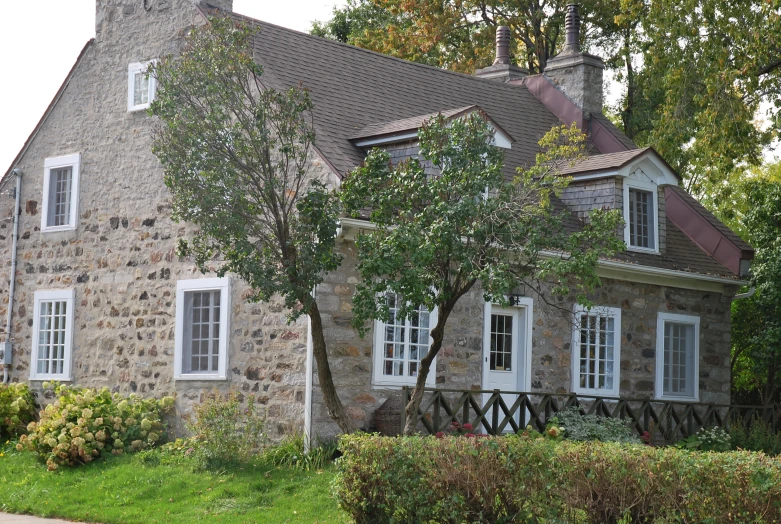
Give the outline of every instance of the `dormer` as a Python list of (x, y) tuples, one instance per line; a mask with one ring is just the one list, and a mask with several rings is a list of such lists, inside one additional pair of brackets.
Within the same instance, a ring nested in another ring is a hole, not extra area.
[(364, 127), (349, 139), (354, 145), (367, 151), (375, 146), (388, 150), (394, 163), (417, 155), (418, 131), (429, 121), (439, 115), (444, 116), (448, 121), (465, 117), (477, 112), (491, 127), (494, 131), (494, 145), (501, 148), (510, 149), (514, 140), (501, 126), (492, 119), (478, 105), (472, 105), (397, 120), (370, 124)]
[(574, 165), (560, 170), (560, 174), (573, 177), (562, 196), (562, 201), (582, 219), (586, 219), (592, 209), (621, 209), (625, 223), (623, 237), (629, 251), (657, 254), (663, 254), (665, 250), (666, 221), (664, 187), (672, 185), (677, 186), (680, 180), (678, 176), (666, 162), (651, 147), (616, 153), (592, 156)]

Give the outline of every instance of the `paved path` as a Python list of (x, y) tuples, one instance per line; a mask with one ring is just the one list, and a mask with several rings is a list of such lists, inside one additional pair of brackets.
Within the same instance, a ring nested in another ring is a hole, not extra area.
[(57, 519), (47, 519), (26, 515), (18, 515), (14, 514), (0, 513), (0, 524), (73, 524), (75, 523)]

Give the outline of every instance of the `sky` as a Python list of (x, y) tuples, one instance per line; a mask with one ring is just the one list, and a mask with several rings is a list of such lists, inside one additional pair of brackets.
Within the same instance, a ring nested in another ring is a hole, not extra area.
[[(0, 15), (0, 102), (0, 175), (6, 171), (61, 85), (86, 42), (95, 35), (95, 0), (36, 0), (10, 1), (5, 0)], [(329, 19), (334, 6), (343, 6), (346, 0), (234, 0), (234, 12), (300, 31), (309, 31), (312, 21)]]
[[(0, 116), (0, 175), (6, 171), (52, 99), (87, 41), (94, 36), (95, 0), (39, 0), (7, 1), (3, 2), (0, 18)], [(234, 11), (255, 18), (301, 31), (308, 31), (313, 20), (328, 20), (334, 6), (343, 6), (346, 0), (234, 0)], [(613, 102), (620, 94), (619, 85), (608, 85), (607, 102)], [(781, 147), (775, 153), (767, 152), (766, 160), (781, 159)]]

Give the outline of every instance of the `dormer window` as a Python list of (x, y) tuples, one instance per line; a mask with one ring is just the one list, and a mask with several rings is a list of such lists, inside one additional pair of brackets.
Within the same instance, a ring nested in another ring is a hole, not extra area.
[(625, 180), (624, 185), (624, 200), (625, 242), (629, 250), (655, 253), (659, 253), (658, 244), (658, 201), (656, 184), (645, 182)]
[(131, 112), (147, 109), (154, 98), (156, 83), (154, 77), (147, 73), (148, 68), (155, 61), (150, 61), (142, 63), (133, 63), (128, 66), (128, 111)]

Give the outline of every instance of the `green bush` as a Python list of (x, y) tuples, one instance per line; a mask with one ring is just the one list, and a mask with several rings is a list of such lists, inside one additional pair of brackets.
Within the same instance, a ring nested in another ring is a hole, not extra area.
[(34, 420), (36, 415), (35, 400), (27, 385), (23, 383), (12, 383), (8, 384), (0, 384), (0, 438), (5, 439), (16, 437), (23, 433), (29, 423)]
[(151, 447), (164, 440), (166, 436), (162, 416), (163, 412), (173, 406), (173, 398), (153, 399), (144, 399), (134, 395), (127, 397), (110, 393), (107, 388), (96, 390), (58, 384), (53, 384), (56, 402), (47, 406), (40, 413), (40, 421), (28, 424), (28, 435), (22, 435), (19, 445), (37, 453), (47, 464), (49, 470), (55, 470), (62, 465), (73, 466), (89, 462), (102, 456), (106, 453), (120, 454), (126, 451), (132, 452)]
[(570, 407), (558, 413), (550, 422), (564, 430), (564, 437), (569, 440), (580, 441), (589, 441), (593, 440), (607, 442), (639, 443), (640, 439), (633, 429), (622, 420), (594, 415), (581, 414), (578, 407)]
[(334, 491), (341, 506), (357, 523), (470, 522), (580, 522), (584, 523), (781, 522), (781, 461), (761, 454), (745, 452), (705, 453), (632, 444), (560, 441), (516, 436), (468, 439), (460, 438), (408, 437), (392, 438), (363, 435), (342, 436), (339, 447), (345, 455), (338, 461), (340, 473), (335, 482)]
[(739, 449), (753, 451), (760, 451), (770, 455), (781, 455), (781, 432), (774, 432), (769, 424), (760, 419), (754, 419), (748, 426), (737, 423), (730, 426), (729, 433), (731, 444), (734, 449)]
[(195, 406), (193, 416), (187, 421), (187, 428), (193, 435), (191, 441), (194, 456), (203, 467), (209, 468), (246, 461), (263, 449), (267, 442), (267, 436), (264, 432), (265, 418), (260, 406), (256, 402), (254, 396), (248, 396), (245, 404), (243, 395), (232, 392), (225, 395), (214, 392), (207, 396), (201, 404)]
[(710, 451), (722, 452), (732, 450), (731, 436), (720, 427), (717, 426), (712, 428), (702, 428), (692, 435), (676, 443), (676, 447), (689, 450)]
[(305, 450), (303, 434), (296, 434), (286, 437), (280, 442), (267, 448), (259, 458), (261, 464), (270, 466), (293, 467), (307, 471), (323, 469), (333, 461), (337, 451), (337, 441), (321, 441), (311, 447), (308, 454)]

